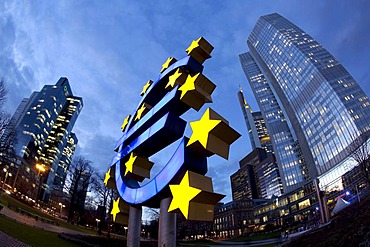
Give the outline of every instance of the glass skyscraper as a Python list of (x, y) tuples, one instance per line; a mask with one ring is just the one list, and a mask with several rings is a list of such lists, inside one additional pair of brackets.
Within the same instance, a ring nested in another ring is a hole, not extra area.
[(241, 86), (237, 94), (243, 115), (247, 126), (248, 132), (250, 138), (251, 144), (253, 150), (258, 147), (263, 148), (269, 154), (273, 154), (273, 149), (265, 122), (261, 112), (253, 112), (251, 107), (248, 104), (244, 96)]
[[(66, 175), (70, 162), (78, 141), (76, 135), (72, 133), (72, 129), (83, 106), (82, 98), (74, 96), (67, 78), (61, 77), (55, 85), (45, 85), (40, 92), (33, 92), (30, 98), (24, 99), (17, 109), (11, 120), (16, 129), (18, 142), (15, 147), (16, 154), (21, 160), (23, 165), (36, 172), (35, 167), (37, 163), (45, 166), (46, 170), (43, 174), (43, 182), (40, 195), (40, 200), (48, 200), (53, 186), (58, 189), (62, 189)], [(58, 179), (54, 181), (56, 175)]]
[[(335, 58), (313, 38), (279, 14), (271, 14), (260, 17), (247, 41), (249, 52), (240, 55), (240, 62), (253, 91), (266, 122), (281, 173), (285, 192), (291, 191), (301, 186), (307, 181), (317, 177), (325, 183), (337, 176), (341, 176), (346, 171), (340, 167), (345, 159), (350, 155), (350, 145), (361, 135), (367, 135), (370, 129), (369, 116), (370, 116), (369, 99), (353, 78)], [(337, 174), (330, 174), (335, 170)]]

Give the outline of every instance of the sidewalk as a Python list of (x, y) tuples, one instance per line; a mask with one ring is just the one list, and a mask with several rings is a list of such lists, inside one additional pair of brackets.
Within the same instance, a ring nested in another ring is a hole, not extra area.
[[(11, 210), (6, 207), (5, 207), (1, 210), (0, 214), (4, 215), (6, 217), (14, 220), (20, 223), (21, 223), (44, 230), (59, 233), (77, 234), (82, 235), (89, 235), (89, 234), (70, 229), (62, 227), (57, 226), (43, 222), (39, 221), (37, 221), (33, 218), (28, 217), (16, 212)], [(3, 246), (2, 243), (0, 243), (0, 246)]]
[(30, 246), (8, 235), (1, 231), (0, 232), (0, 247), (30, 247)]
[(214, 242), (215, 244), (209, 246), (216, 247), (233, 247), (248, 246), (253, 247), (251, 246), (257, 247), (263, 245), (271, 244), (275, 244), (277, 245), (281, 243), (281, 239), (277, 238), (273, 238), (271, 239), (259, 240), (255, 240), (244, 242), (240, 242), (224, 241)]

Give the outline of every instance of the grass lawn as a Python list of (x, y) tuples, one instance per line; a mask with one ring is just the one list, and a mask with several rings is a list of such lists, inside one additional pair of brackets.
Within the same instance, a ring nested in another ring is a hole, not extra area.
[(216, 245), (217, 243), (207, 240), (196, 240), (192, 241), (179, 241), (176, 243), (180, 246), (196, 246), (203, 247), (212, 245)]
[(4, 194), (2, 198), (1, 203), (5, 206), (9, 206), (7, 205), (11, 204), (11, 209), (15, 211), (15, 207), (20, 208), (21, 208), (34, 214), (54, 221), (58, 223), (60, 225), (59, 226), (78, 231), (83, 232), (89, 234), (96, 234), (95, 230), (88, 229), (74, 225), (67, 223), (67, 222), (49, 215), (38, 210), (19, 201), (12, 197), (8, 195)]
[[(177, 243), (178, 245), (183, 247), (190, 246), (205, 247), (215, 245), (220, 245), (220, 243), (210, 241), (206, 240), (198, 240), (194, 241), (183, 241), (185, 242), (180, 241)], [(258, 245), (258, 247), (274, 247), (278, 245), (277, 243), (272, 243), (270, 244)], [(240, 246), (246, 246), (242, 243), (240, 243)], [(227, 247), (227, 245), (224, 246)]]
[(27, 226), (5, 218), (0, 215), (0, 230), (9, 235), (25, 243), (35, 247), (51, 246), (62, 247), (66, 246), (67, 247), (75, 247), (79, 246), (67, 241), (59, 238), (57, 233), (49, 232), (40, 229)]
[(275, 238), (279, 238), (281, 237), (281, 233), (279, 231), (277, 232), (265, 233), (265, 234), (263, 233), (250, 236), (248, 236), (238, 237), (234, 239), (227, 240), (225, 241), (240, 242), (244, 242), (254, 240), (263, 240)]

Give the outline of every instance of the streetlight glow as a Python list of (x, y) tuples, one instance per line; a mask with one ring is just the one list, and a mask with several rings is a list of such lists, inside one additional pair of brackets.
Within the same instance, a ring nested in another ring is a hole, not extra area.
[(98, 225), (101, 220), (100, 219), (96, 219), (97, 225), (97, 230), (99, 228)]
[(44, 172), (45, 171), (45, 167), (44, 166), (40, 164), (36, 164), (36, 169), (40, 170), (38, 171), (40, 172)]
[(60, 210), (60, 218), (62, 215), (62, 209), (66, 206), (64, 204), (60, 203), (59, 202)]

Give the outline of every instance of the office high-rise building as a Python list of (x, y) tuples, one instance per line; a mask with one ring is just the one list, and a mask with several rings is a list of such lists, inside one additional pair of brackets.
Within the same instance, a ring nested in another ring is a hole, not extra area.
[(261, 112), (253, 112), (251, 107), (248, 104), (244, 96), (241, 86), (239, 92), (237, 93), (242, 112), (246, 123), (251, 143), (252, 149), (259, 147), (263, 148), (268, 154), (272, 154), (273, 152), (272, 144), (266, 126), (265, 121), (263, 117)]
[[(60, 78), (55, 85), (45, 85), (40, 92), (33, 92), (30, 98), (24, 99), (17, 109), (11, 120), (16, 126), (18, 143), (15, 146), (15, 150), (24, 165), (34, 171), (36, 164), (41, 164), (45, 166), (46, 170), (43, 174), (43, 183), (39, 199), (48, 200), (54, 183), (55, 175), (58, 171), (60, 177), (65, 179), (65, 175), (62, 170), (66, 173), (70, 160), (66, 162), (73, 154), (75, 147), (71, 148), (69, 143), (72, 137), (74, 141), (74, 146), (77, 142), (77, 138), (71, 131), (83, 106), (82, 98), (74, 96), (67, 78)], [(68, 159), (64, 158), (65, 154), (70, 157)], [(64, 169), (57, 169), (60, 165)]]
[(67, 140), (66, 146), (64, 146), (64, 147), (61, 158), (60, 158), (53, 183), (53, 190), (63, 191), (64, 186), (68, 170), (72, 160), (72, 157), (74, 153), (77, 146), (78, 140), (75, 134), (71, 133)]
[(230, 176), (233, 200), (255, 199), (260, 198), (269, 199), (273, 196), (280, 196), (283, 192), (283, 188), (278, 167), (273, 154), (267, 154), (266, 150), (261, 148), (256, 148), (239, 162), (240, 168), (239, 170)]
[(369, 99), (353, 78), (337, 60), (313, 38), (279, 14), (271, 14), (260, 17), (247, 41), (249, 52), (240, 55), (241, 64), (264, 117), (267, 125), (283, 181), (284, 189), (288, 192), (300, 187), (307, 181), (319, 177), (321, 185), (338, 178), (346, 172), (343, 162), (350, 154), (350, 147), (354, 141), (362, 135), (366, 137), (370, 129), (369, 119), (370, 113), (370, 103)]

